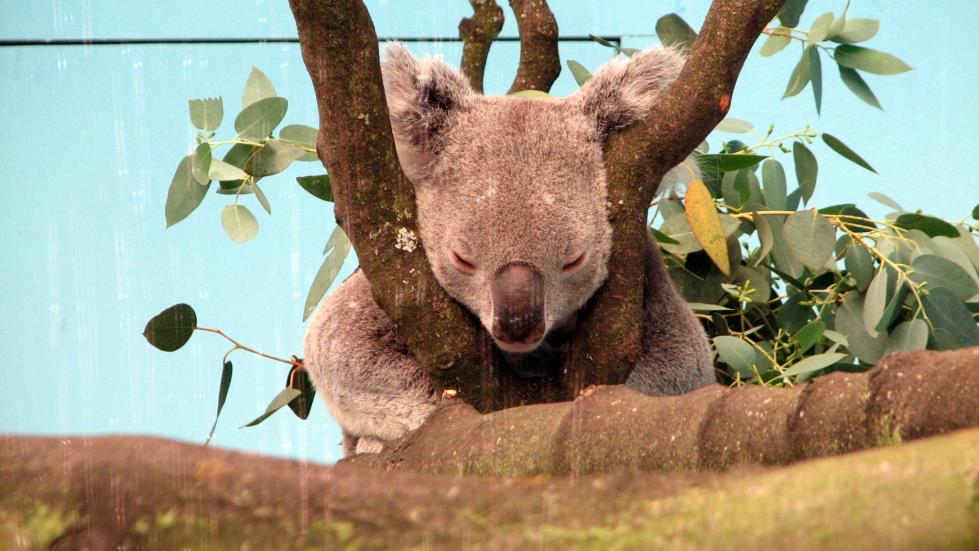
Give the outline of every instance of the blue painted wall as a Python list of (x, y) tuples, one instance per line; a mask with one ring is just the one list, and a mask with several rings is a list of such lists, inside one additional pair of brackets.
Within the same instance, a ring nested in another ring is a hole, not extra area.
[[(329, 206), (304, 194), (292, 177), (319, 172), (314, 164), (299, 164), (263, 186), (274, 208), (271, 218), (254, 207), (263, 228), (255, 241), (236, 246), (221, 231), (218, 216), (224, 200), (212, 194), (189, 219), (164, 232), (163, 208), (169, 181), (178, 160), (192, 148), (194, 133), (186, 115), (187, 98), (224, 96), (227, 116), (233, 116), (250, 66), (261, 67), (291, 104), (285, 123), (314, 124), (317, 118), (311, 88), (296, 45), (149, 45), (145, 46), (1, 47), (0, 154), (0, 252), (2, 377), (0, 381), (0, 432), (57, 434), (146, 433), (202, 442), (213, 416), (224, 341), (211, 335), (196, 335), (187, 348), (169, 355), (150, 348), (139, 334), (148, 318), (171, 303), (185, 301), (195, 305), (202, 325), (221, 327), (240, 340), (275, 355), (299, 354), (303, 332), (302, 305), (333, 223)], [(916, 71), (895, 77), (869, 79), (886, 111), (875, 111), (851, 96), (827, 69), (822, 118), (816, 115), (809, 91), (780, 103), (785, 82), (798, 54), (749, 58), (730, 115), (791, 133), (806, 124), (841, 137), (881, 171), (877, 177), (817, 147), (821, 168), (816, 203), (868, 202), (871, 215), (884, 214), (864, 197), (868, 191), (884, 191), (906, 206), (954, 219), (964, 218), (979, 199), (976, 129), (979, 125), (979, 39), (971, 27), (979, 17), (979, 2), (964, 0), (935, 4), (856, 0), (850, 15), (882, 18), (881, 33), (869, 45), (901, 55)], [(117, 0), (55, 0), (40, 2), (0, 1), (0, 38), (294, 37), (295, 28), (285, 0), (136, 3)], [(281, 366), (238, 353), (233, 388), (214, 441), (216, 445), (315, 460), (337, 459), (339, 431), (321, 406), (304, 423), (283, 412), (253, 430), (235, 428), (261, 412), (286, 378)], [(560, 1), (551, 1), (563, 34), (626, 34), (625, 46), (651, 45), (656, 17), (673, 10), (697, 26), (706, 12), (708, 1)], [(452, 35), (469, 6), (464, 0), (374, 1), (368, 2), (380, 36)], [(517, 45), (499, 43), (492, 50), (487, 91), (503, 93), (516, 65)], [(560, 53), (596, 69), (611, 53), (597, 44), (565, 43)], [(456, 43), (415, 45), (418, 54), (440, 54), (455, 63), (461, 50)], [(841, 9), (842, 1), (812, 0), (804, 26), (822, 11)], [(553, 92), (562, 96), (576, 89), (571, 76), (563, 74)], [(511, 16), (502, 34), (517, 34)]]

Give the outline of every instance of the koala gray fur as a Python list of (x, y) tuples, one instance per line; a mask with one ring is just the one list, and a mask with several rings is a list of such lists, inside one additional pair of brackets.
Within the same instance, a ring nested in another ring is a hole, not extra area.
[[(598, 71), (575, 95), (551, 101), (533, 98), (484, 96), (472, 91), (463, 75), (437, 59), (415, 59), (402, 45), (390, 45), (382, 67), (387, 100), (400, 162), (415, 187), (421, 237), (429, 263), (442, 288), (479, 318), (500, 349), (512, 357), (531, 352), (556, 330), (566, 327), (605, 280), (612, 236), (606, 209), (606, 186), (602, 150), (610, 134), (638, 121), (677, 75), (684, 60), (670, 49), (650, 49), (629, 59), (617, 58)], [(327, 297), (310, 323), (304, 346), (306, 364), (325, 405), (343, 429), (345, 453), (378, 451), (382, 444), (418, 427), (432, 412), (438, 399), (424, 372), (373, 299), (366, 278), (359, 270)], [(656, 242), (649, 238), (642, 354), (626, 384), (649, 395), (677, 395), (714, 383), (712, 354), (705, 332), (670, 282)]]

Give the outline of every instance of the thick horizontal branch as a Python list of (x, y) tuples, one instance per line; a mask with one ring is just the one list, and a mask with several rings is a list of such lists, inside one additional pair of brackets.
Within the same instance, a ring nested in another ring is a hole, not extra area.
[(675, 397), (648, 397), (620, 386), (596, 387), (572, 402), (526, 406), (483, 415), (462, 403), (445, 403), (420, 429), (386, 446), (380, 454), (357, 456), (350, 460), (385, 468), (440, 473), (485, 474), (510, 476), (607, 473), (623, 468), (669, 471), (723, 469), (746, 463), (780, 464), (935, 435), (979, 425), (979, 347), (951, 352), (922, 351), (890, 355), (868, 373), (834, 373), (789, 390), (748, 385), (734, 389), (718, 385)]
[(583, 383), (596, 382), (621, 383), (625, 381), (636, 359), (636, 346), (609, 346), (608, 343), (640, 343), (644, 260), (648, 240), (646, 222), (648, 208), (664, 175), (693, 151), (727, 113), (736, 81), (745, 59), (764, 26), (774, 17), (785, 0), (714, 0), (678, 78), (651, 109), (642, 122), (612, 137), (605, 151), (607, 174), (609, 216), (613, 229), (613, 244), (608, 279), (586, 312), (574, 341), (569, 368), (571, 372), (589, 374)]
[(418, 237), (416, 210), (413, 187), (402, 171), (396, 153), (382, 83), (375, 31), (368, 11), (361, 0), (289, 0), (297, 23), (302, 54), (315, 90), (320, 117), (317, 151), (332, 177), (337, 220), (349, 236), (378, 305), (389, 316), (420, 364), (426, 368), (436, 389), (455, 388), (481, 410), (489, 407), (482, 397), (494, 395), (496, 379), (487, 375), (492, 356), (478, 325), (463, 308), (451, 300), (434, 278)]
[(463, 42), (463, 50), (460, 68), (469, 81), (472, 88), (478, 92), (483, 93), (484, 74), (486, 63), (492, 43), (501, 31), (504, 21), (503, 11), (494, 0), (469, 0), (474, 12), (472, 16), (461, 19), (459, 26), (459, 35)]
[(525, 90), (537, 90), (547, 92), (560, 73), (561, 67), (558, 46), (559, 31), (556, 19), (545, 0), (510, 0), (509, 2), (517, 21), (520, 40), (520, 53), (517, 74), (508, 93), (512, 93)]

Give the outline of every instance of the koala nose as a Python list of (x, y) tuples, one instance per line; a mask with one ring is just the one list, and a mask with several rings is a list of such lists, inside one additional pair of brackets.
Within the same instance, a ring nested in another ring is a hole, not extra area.
[(496, 339), (506, 345), (514, 345), (518, 347), (536, 344), (544, 334), (544, 287), (543, 276), (533, 267), (523, 262), (512, 262), (500, 268), (493, 277), (491, 287), (494, 311), (494, 316), (491, 331)]

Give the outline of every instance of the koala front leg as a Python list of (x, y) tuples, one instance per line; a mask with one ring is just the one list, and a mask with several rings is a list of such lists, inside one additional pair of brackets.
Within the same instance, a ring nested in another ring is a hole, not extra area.
[(344, 432), (344, 451), (347, 456), (354, 452), (378, 451), (383, 442), (395, 439), (421, 425), (434, 409), (436, 400), (427, 376), (398, 335), (394, 326), (373, 300), (366, 277), (359, 270), (339, 286), (321, 305), (309, 325), (304, 344), (305, 362), (318, 393)]
[(642, 345), (642, 353), (625, 385), (649, 395), (678, 395), (715, 383), (712, 351), (705, 331), (684, 300), (676, 290), (669, 277), (657, 244), (651, 236), (647, 252), (646, 283)]

